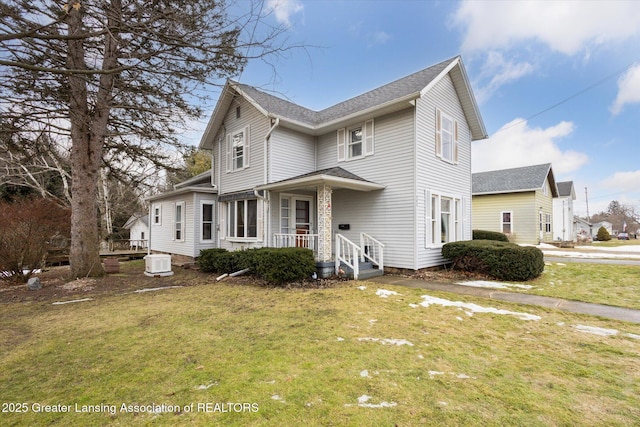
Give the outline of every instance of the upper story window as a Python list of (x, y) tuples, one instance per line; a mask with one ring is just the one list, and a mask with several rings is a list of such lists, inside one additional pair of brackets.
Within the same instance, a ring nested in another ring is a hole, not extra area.
[(339, 162), (366, 157), (374, 154), (374, 120), (369, 120), (361, 125), (348, 128), (337, 129), (337, 157)]
[(239, 106), (237, 107), (236, 108), (236, 119), (240, 119), (241, 117), (241, 107)]
[(440, 110), (436, 110), (436, 156), (440, 157), (443, 160), (452, 163), (458, 163), (458, 122), (452, 118), (452, 117)]
[(358, 127), (350, 130), (348, 140), (348, 148), (347, 152), (349, 158), (354, 158), (362, 156), (362, 145), (363, 139), (362, 141), (363, 134), (362, 127)]
[(245, 169), (249, 166), (249, 128), (247, 126), (241, 130), (231, 133), (227, 135), (227, 172)]

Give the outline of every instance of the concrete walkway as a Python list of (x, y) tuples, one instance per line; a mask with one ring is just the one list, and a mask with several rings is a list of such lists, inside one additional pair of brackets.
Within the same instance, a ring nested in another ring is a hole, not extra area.
[(640, 323), (640, 310), (574, 301), (542, 296), (510, 292), (487, 288), (482, 288), (451, 284), (438, 283), (398, 276), (386, 275), (368, 279), (368, 281), (384, 285), (395, 285), (460, 294), (516, 303), (522, 304), (533, 305), (577, 313), (636, 323)]

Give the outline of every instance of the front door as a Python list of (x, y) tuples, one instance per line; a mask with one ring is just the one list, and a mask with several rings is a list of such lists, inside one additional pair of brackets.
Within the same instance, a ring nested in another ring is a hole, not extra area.
[[(299, 199), (295, 199), (295, 225), (296, 235), (305, 235), (309, 234), (311, 230), (310, 213), (310, 206), (311, 204), (309, 200)], [(307, 237), (300, 237), (296, 239), (296, 247), (309, 247), (309, 242)]]

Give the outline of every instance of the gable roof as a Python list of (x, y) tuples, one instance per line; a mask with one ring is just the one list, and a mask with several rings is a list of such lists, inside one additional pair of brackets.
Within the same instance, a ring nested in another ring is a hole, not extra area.
[(550, 162), (545, 164), (507, 169), (477, 173), (472, 174), (472, 195), (495, 194), (534, 191), (542, 188), (548, 178), (551, 189), (552, 197), (558, 197), (558, 191)]
[(123, 228), (130, 229), (136, 221), (141, 220), (145, 226), (148, 226), (148, 213), (144, 212), (136, 212), (129, 218), (123, 226)]
[(573, 200), (575, 200), (576, 196), (574, 188), (573, 181), (562, 181), (564, 182), (559, 182), (557, 183), (558, 193), (559, 197), (569, 197)]
[(333, 167), (304, 174), (298, 176), (273, 183), (262, 185), (255, 188), (259, 190), (277, 190), (281, 191), (291, 189), (295, 189), (306, 188), (315, 189), (318, 185), (325, 184), (331, 185), (334, 189), (344, 188), (361, 191), (370, 191), (383, 189), (385, 186), (364, 179), (340, 167)]
[(422, 96), (445, 75), (450, 74), (465, 115), (471, 129), (472, 140), (485, 139), (487, 134), (468, 80), (461, 58), (457, 56), (352, 98), (320, 111), (314, 111), (260, 90), (252, 86), (228, 80), (223, 90), (200, 143), (200, 149), (212, 148), (213, 140), (221, 125), (234, 97), (238, 95), (242, 96), (267, 117), (278, 119), (290, 127), (316, 135), (338, 128), (346, 122), (374, 112), (381, 113), (389, 113), (407, 107), (409, 103)]

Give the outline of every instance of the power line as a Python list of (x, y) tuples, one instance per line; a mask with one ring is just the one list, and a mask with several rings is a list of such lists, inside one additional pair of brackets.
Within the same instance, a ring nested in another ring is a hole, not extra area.
[(639, 61), (635, 61), (610, 74), (581, 90), (563, 99), (548, 107), (541, 110), (526, 118), (512, 124), (506, 127), (504, 127), (493, 133), (491, 136), (518, 125), (520, 125), (557, 107), (601, 85), (610, 79), (618, 76), (627, 70)]

